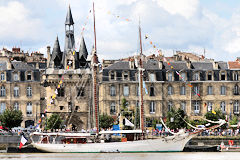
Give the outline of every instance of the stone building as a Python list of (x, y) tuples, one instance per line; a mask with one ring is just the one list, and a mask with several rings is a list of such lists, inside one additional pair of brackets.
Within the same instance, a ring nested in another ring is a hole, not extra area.
[[(65, 23), (65, 46), (63, 51), (61, 50), (58, 38), (57, 36), (56, 40), (51, 53), (50, 47), (47, 48), (47, 52), (48, 56), (47, 61), (47, 68), (42, 77), (42, 81), (43, 87), (41, 91), (43, 94), (41, 98), (41, 104), (42, 108), (41, 112), (43, 113), (47, 106), (47, 114), (48, 118), (51, 114), (55, 113), (59, 114), (64, 120), (65, 125), (70, 128), (71, 127), (74, 129), (81, 130), (82, 128), (87, 129), (90, 127), (90, 119), (92, 100), (91, 75), (90, 62), (88, 59), (88, 52), (85, 43), (84, 39), (82, 37), (79, 51), (76, 51), (75, 47), (74, 27), (74, 23), (70, 7), (69, 8)], [(52, 96), (56, 94), (56, 98)], [(59, 83), (61, 85), (58, 87)]]
[[(203, 116), (206, 112), (219, 109), (231, 118), (234, 115), (239, 115), (239, 106), (240, 98), (239, 85), (240, 65), (239, 61), (233, 62), (218, 62), (209, 60), (195, 61), (172, 61), (170, 65), (166, 62), (160, 61), (153, 59), (144, 59), (144, 73), (143, 77), (146, 84), (148, 94), (144, 93), (144, 107), (145, 117), (154, 118), (166, 117), (168, 111), (172, 108), (182, 108), (192, 120), (200, 117), (198, 116)], [(135, 66), (133, 58), (128, 61), (117, 61), (109, 66), (109, 61), (106, 61), (108, 65), (102, 71), (101, 80), (99, 88), (100, 97), (99, 98), (100, 113), (106, 113), (113, 116), (117, 116), (120, 111), (121, 101), (124, 97), (128, 102), (129, 108), (136, 108), (138, 105), (139, 96), (138, 85), (138, 68)], [(182, 78), (179, 77), (178, 73), (180, 74)]]
[(23, 127), (27, 127), (35, 125), (40, 116), (40, 73), (39, 69), (37, 69), (23, 62), (14, 60), (12, 62), (7, 56), (1, 56), (0, 59), (0, 113), (3, 113), (6, 108), (12, 108), (17, 110), (21, 110), (23, 114), (23, 121), (21, 125)]

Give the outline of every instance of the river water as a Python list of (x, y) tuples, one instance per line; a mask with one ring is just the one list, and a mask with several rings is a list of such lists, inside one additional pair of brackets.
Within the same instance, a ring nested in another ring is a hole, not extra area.
[(177, 153), (90, 153), (92, 154), (86, 153), (21, 153), (23, 154), (15, 153), (0, 153), (0, 160), (223, 160), (227, 159), (231, 160), (240, 159), (240, 152), (181, 152)]

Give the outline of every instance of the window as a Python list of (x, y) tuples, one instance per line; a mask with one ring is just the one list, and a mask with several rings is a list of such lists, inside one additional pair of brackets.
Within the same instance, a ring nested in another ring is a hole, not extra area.
[(110, 75), (111, 80), (115, 80), (115, 76), (114, 72), (111, 72)]
[(33, 103), (29, 102), (27, 104), (27, 114), (26, 112), (27, 116), (32, 116), (32, 104)]
[(226, 87), (225, 86), (221, 86), (221, 90), (220, 91), (221, 95), (226, 95)]
[(186, 95), (186, 87), (185, 86), (181, 86), (180, 89), (180, 95)]
[(239, 114), (239, 101), (234, 101), (233, 110), (234, 114)]
[(221, 80), (225, 80), (225, 72), (221, 72)]
[(14, 77), (13, 75), (14, 81), (18, 81), (19, 79), (18, 73), (14, 73)]
[(1, 73), (1, 81), (4, 81), (5, 79), (5, 74), (3, 73)]
[(207, 110), (208, 112), (212, 111), (212, 104), (213, 106), (212, 102), (208, 102), (207, 105)]
[(238, 81), (239, 77), (238, 79), (238, 72), (235, 72), (233, 75), (233, 79), (234, 81)]
[(199, 114), (200, 110), (200, 105), (199, 101), (195, 101), (193, 102), (194, 106), (194, 112), (195, 114)]
[(173, 93), (173, 87), (172, 86), (168, 86), (168, 95), (172, 95)]
[(19, 110), (19, 104), (20, 103), (16, 102), (14, 104), (14, 110)]
[(124, 86), (123, 89), (123, 95), (125, 96), (129, 96), (129, 86)]
[(199, 95), (200, 91), (199, 86), (195, 85), (197, 86), (194, 86), (193, 91), (194, 89), (194, 95)]
[(110, 114), (116, 114), (116, 111), (115, 102), (111, 102), (110, 109)]
[(239, 93), (239, 89), (238, 85), (235, 85), (234, 88), (234, 95), (238, 95)]
[(194, 81), (198, 81), (199, 79), (199, 73), (194, 73), (193, 81), (194, 79)]
[(61, 106), (59, 107), (61, 111), (62, 110), (64, 109), (64, 106)]
[(27, 80), (31, 80), (31, 76), (32, 76), (30, 71), (29, 73), (28, 71), (27, 76)]
[(183, 111), (185, 112), (186, 110), (186, 102), (185, 101), (181, 101), (181, 102), (180, 106)]
[(168, 81), (173, 81), (172, 73), (170, 71), (168, 74)]
[(31, 97), (32, 95), (32, 88), (33, 87), (29, 86), (27, 88), (27, 97)]
[(208, 72), (207, 78), (209, 78), (206, 80), (212, 80), (212, 72)]
[(169, 101), (168, 104), (168, 111), (172, 111), (171, 110), (173, 106), (173, 105), (172, 101)]
[(15, 86), (14, 89), (14, 97), (19, 97), (19, 87)]
[(149, 75), (149, 79), (151, 82), (155, 82), (155, 74), (154, 73), (150, 73)]
[(221, 110), (224, 114), (226, 111), (226, 106), (225, 101), (222, 101), (220, 104)]
[(152, 101), (150, 103), (150, 114), (154, 114), (155, 112), (155, 103), (156, 102)]
[(124, 72), (123, 76), (124, 78), (124, 80), (128, 80), (128, 72)]
[(6, 96), (6, 90), (4, 86), (1, 86), (0, 93), (1, 98), (2, 97)]
[(57, 88), (58, 92), (57, 96), (60, 97), (64, 97), (64, 88), (58, 88), (58, 90)]
[(75, 106), (75, 107), (76, 112), (79, 108), (79, 106)]
[(111, 85), (110, 88), (110, 96), (116, 96), (116, 89), (114, 85)]
[(0, 113), (3, 113), (6, 109), (6, 103), (1, 102), (3, 103), (0, 104), (1, 106), (0, 105), (1, 109), (0, 107)]
[(155, 96), (154, 91), (154, 85), (151, 85), (150, 88), (150, 92), (149, 96)]
[(181, 76), (181, 80), (184, 81), (186, 80), (186, 73), (182, 73), (180, 74)]
[(213, 87), (212, 86), (208, 86), (207, 89), (207, 94), (209, 95), (213, 95)]

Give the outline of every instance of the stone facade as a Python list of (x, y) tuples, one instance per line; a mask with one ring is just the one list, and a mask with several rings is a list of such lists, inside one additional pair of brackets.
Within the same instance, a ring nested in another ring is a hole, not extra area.
[[(212, 110), (221, 109), (223, 113), (231, 117), (234, 115), (239, 115), (240, 92), (239, 88), (240, 82), (239, 84), (240, 67), (232, 69), (227, 62), (199, 61), (194, 62), (186, 61), (173, 61), (170, 65), (165, 62), (152, 59), (144, 60), (144, 72), (143, 76), (148, 94), (144, 93), (144, 111), (146, 117), (153, 118), (166, 117), (168, 111), (172, 108), (182, 108), (191, 119), (195, 119)], [(124, 97), (128, 102), (130, 108), (136, 108), (139, 97), (137, 94), (138, 86), (138, 70), (131, 58), (129, 61), (117, 61), (111, 65), (107, 65), (102, 71), (101, 82), (99, 87), (100, 91), (99, 104), (101, 113), (106, 113), (114, 116), (118, 115), (120, 111), (121, 101)], [(184, 80), (181, 79), (177, 73), (180, 73)]]

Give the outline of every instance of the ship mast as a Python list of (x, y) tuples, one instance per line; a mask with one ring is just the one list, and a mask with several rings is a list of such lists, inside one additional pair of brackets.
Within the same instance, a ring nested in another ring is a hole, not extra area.
[(142, 53), (142, 43), (141, 34), (140, 19), (139, 21), (139, 33), (140, 51), (139, 66), (140, 66), (139, 69), (139, 80), (140, 94), (140, 98), (139, 96), (140, 100), (140, 124), (142, 131), (142, 137), (143, 139), (144, 129), (144, 113), (143, 98), (143, 75), (142, 77), (143, 73), (143, 68)]
[(97, 54), (96, 39), (96, 35), (95, 20), (95, 16), (94, 1), (93, 4), (93, 12), (94, 28), (94, 37), (95, 43), (92, 60), (93, 74), (93, 101), (95, 112), (95, 121), (96, 133), (99, 134), (99, 127), (98, 108), (97, 91), (97, 76), (98, 60)]

